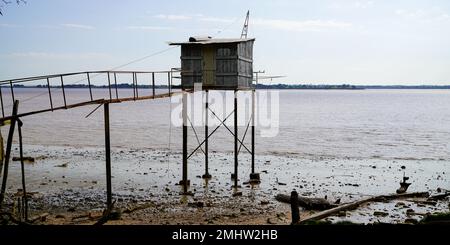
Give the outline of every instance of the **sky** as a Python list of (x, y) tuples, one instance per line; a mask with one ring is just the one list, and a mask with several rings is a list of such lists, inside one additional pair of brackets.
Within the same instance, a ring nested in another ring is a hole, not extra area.
[[(2, 6), (3, 16), (0, 16), (0, 80), (38, 75), (91, 70), (108, 70), (119, 67), (118, 70), (167, 70), (174, 67), (180, 67), (180, 47), (169, 48), (168, 41), (187, 41), (190, 36), (209, 36), (221, 38), (239, 38), (246, 13), (250, 9), (249, 37), (256, 38), (254, 50), (254, 70), (265, 70), (267, 75), (282, 75), (286, 78), (264, 81), (268, 83), (341, 84), (371, 85), (375, 84), (390, 85), (450, 85), (450, 0), (309, 0), (246, 0), (206, 1), (90, 0), (27, 0), (27, 4)], [(120, 66), (146, 56), (152, 57), (124, 66)]]

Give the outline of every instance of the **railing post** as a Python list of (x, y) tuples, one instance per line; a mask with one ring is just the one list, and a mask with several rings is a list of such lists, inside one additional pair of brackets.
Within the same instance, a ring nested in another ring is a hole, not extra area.
[(91, 88), (90, 74), (91, 73), (87, 72), (87, 77), (89, 90), (90, 96), (91, 101), (93, 101), (92, 89)]
[(152, 85), (153, 95), (153, 99), (155, 96), (155, 74), (156, 73), (152, 72)]
[(135, 76), (133, 71), (132, 76), (132, 81), (133, 85), (132, 83), (133, 93), (133, 98), (135, 101), (136, 97), (135, 84)]
[(136, 72), (135, 74), (135, 85), (136, 93), (136, 97), (139, 98), (138, 87), (138, 77)]
[[(0, 84), (0, 100), (2, 111), (2, 116), (5, 117), (4, 108), (2, 93), (2, 87)], [(1, 168), (0, 171), (1, 173)]]
[(64, 105), (66, 109), (67, 107), (65, 92), (63, 78), (62, 74), (60, 77), (62, 90), (63, 93)]
[(109, 95), (111, 101), (112, 99), (112, 94), (111, 87), (110, 74), (108, 70), (107, 74), (108, 80), (107, 78), (108, 83)]
[(12, 99), (13, 103), (15, 103), (15, 98), (14, 94), (13, 85), (12, 81), (10, 81), (10, 87)]
[(53, 112), (53, 107), (52, 98), (49, 79), (47, 76), (47, 84), (49, 96), (50, 106)]
[(171, 72), (168, 72), (168, 92), (170, 96), (171, 90)]
[(116, 99), (119, 99), (118, 94), (118, 90), (117, 81), (116, 72), (114, 72), (114, 79), (115, 87), (116, 95)]

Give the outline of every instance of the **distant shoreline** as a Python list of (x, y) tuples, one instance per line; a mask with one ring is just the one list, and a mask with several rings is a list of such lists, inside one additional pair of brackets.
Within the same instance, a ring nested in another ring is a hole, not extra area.
[[(350, 85), (346, 84), (340, 85), (321, 85), (287, 84), (278, 84), (272, 85), (258, 84), (256, 88), (259, 89), (266, 89), (289, 90), (354, 90), (377, 89), (450, 89), (450, 85)], [(45, 85), (27, 86), (16, 84), (15, 83), (14, 88), (48, 88)], [(64, 85), (64, 88), (70, 89), (73, 88), (87, 88), (90, 86), (81, 84), (74, 85)], [(131, 89), (134, 87), (130, 84), (118, 84), (117, 87), (119, 89)], [(91, 88), (98, 89), (106, 89), (109, 87), (106, 85), (91, 85)], [(153, 87), (149, 85), (138, 85), (137, 88), (147, 89), (151, 89)], [(166, 89), (169, 87), (166, 85), (155, 85), (155, 89)], [(171, 87), (174, 89), (179, 89), (181, 88), (178, 84)], [(49, 86), (52, 88), (61, 88), (61, 86)], [(116, 88), (116, 85), (111, 85), (111, 88)], [(9, 88), (9, 86), (0, 86), (1, 87)]]

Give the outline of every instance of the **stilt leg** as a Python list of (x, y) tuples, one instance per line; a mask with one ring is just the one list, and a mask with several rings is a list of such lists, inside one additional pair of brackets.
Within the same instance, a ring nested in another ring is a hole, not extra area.
[(106, 169), (106, 176), (107, 198), (107, 209), (110, 209), (112, 206), (112, 199), (111, 170), (111, 166), (110, 145), (110, 135), (109, 114), (109, 103), (105, 103), (104, 106), (104, 112), (105, 142), (105, 147)]
[(251, 135), (252, 133), (251, 142), (251, 167), (250, 182), (255, 183), (259, 183), (260, 181), (260, 175), (259, 173), (255, 173), (255, 109), (256, 105), (255, 100), (256, 93), (254, 88), (252, 91), (252, 122)]
[(211, 177), (210, 173), (209, 175), (208, 156), (208, 133), (209, 135), (208, 128), (208, 118), (209, 112), (208, 114), (209, 106), (208, 101), (209, 97), (209, 93), (207, 89), (205, 92), (206, 99), (205, 97), (205, 174), (201, 177), (204, 179), (210, 179)]
[(182, 115), (183, 113), (183, 154), (182, 159), (183, 157), (182, 170), (182, 179), (179, 183), (183, 186), (183, 190), (182, 194), (188, 194), (188, 187), (189, 185), (188, 174), (187, 143), (187, 93), (183, 92), (182, 98), (183, 108)]

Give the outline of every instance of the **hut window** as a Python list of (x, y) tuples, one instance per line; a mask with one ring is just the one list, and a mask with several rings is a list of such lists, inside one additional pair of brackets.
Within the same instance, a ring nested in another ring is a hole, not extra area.
[(235, 56), (236, 54), (236, 48), (234, 47), (221, 47), (217, 49), (217, 56), (220, 57), (224, 57)]

